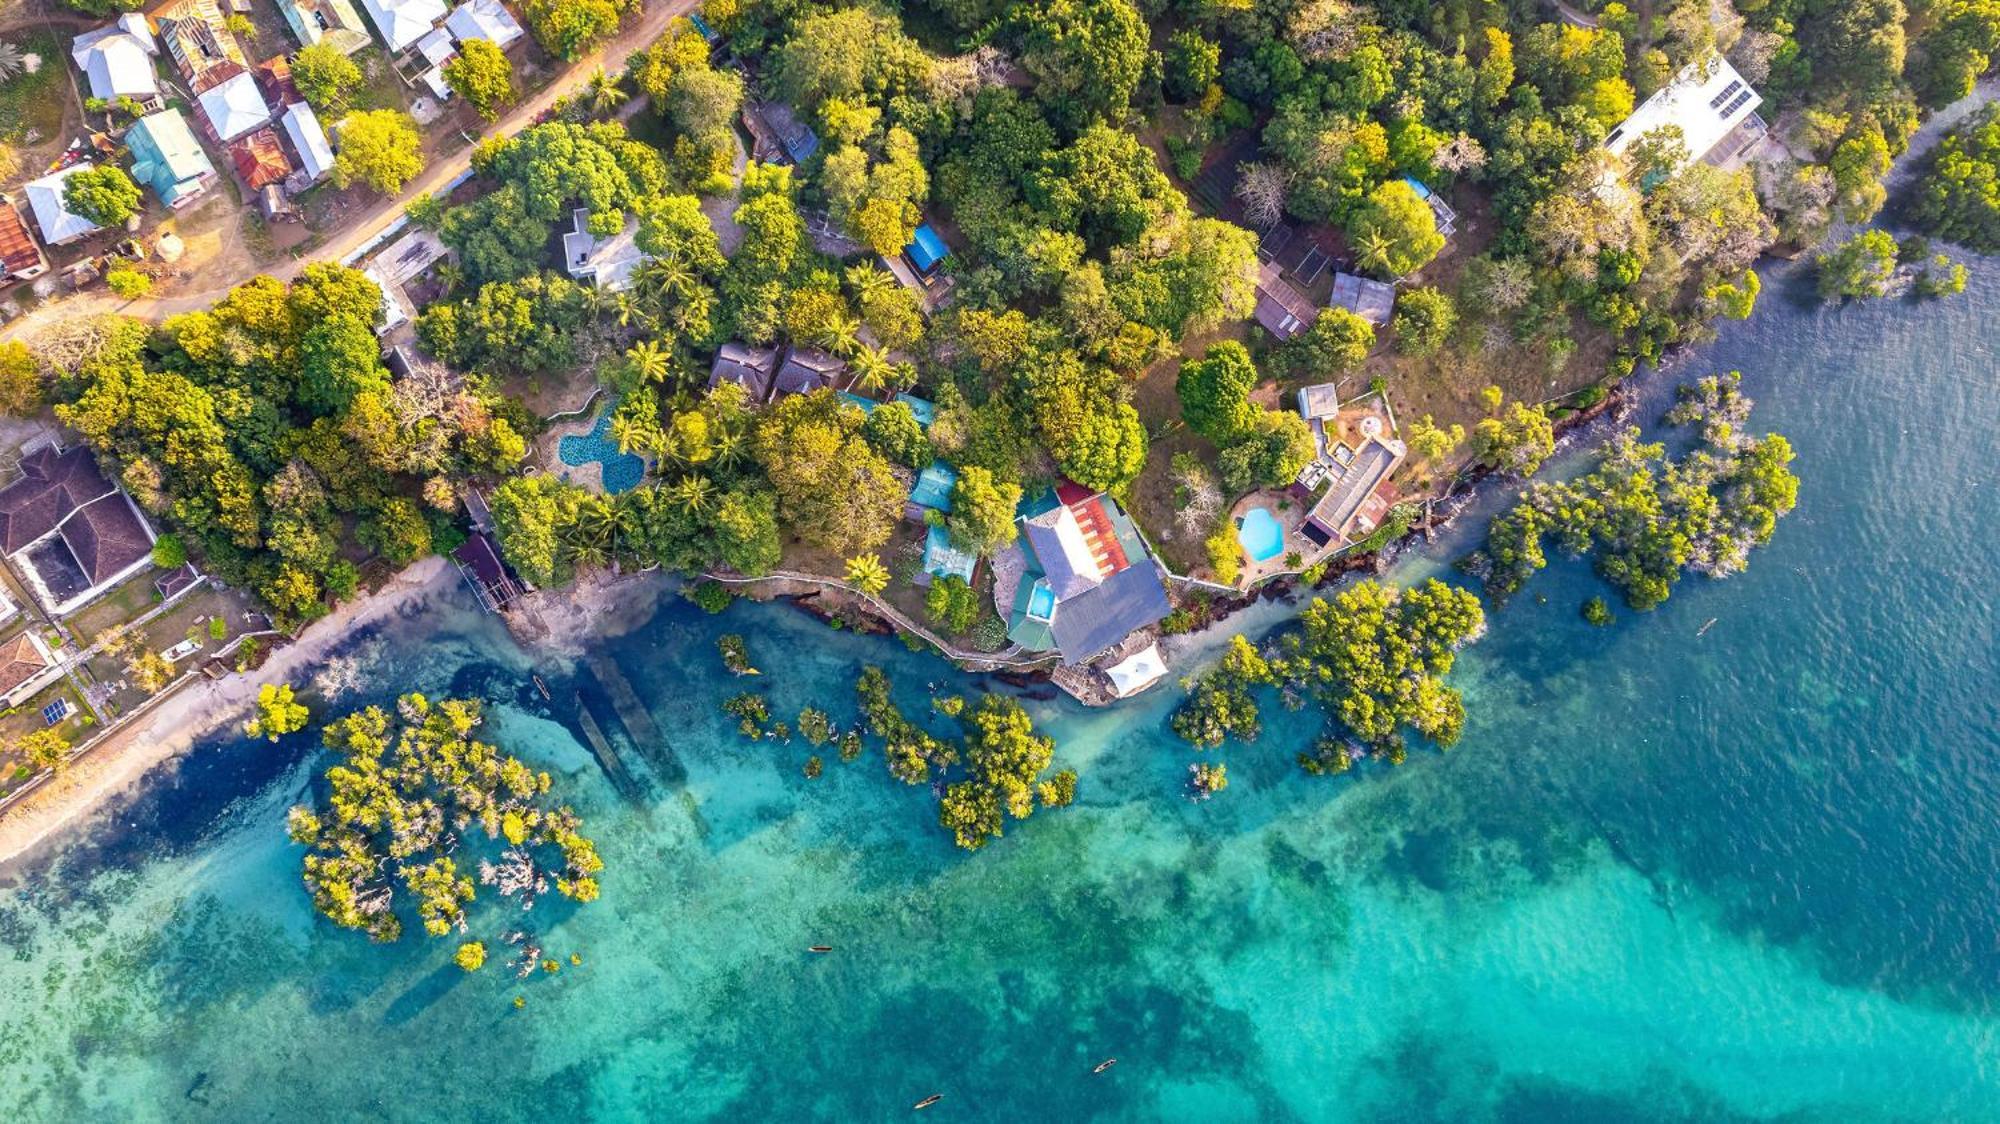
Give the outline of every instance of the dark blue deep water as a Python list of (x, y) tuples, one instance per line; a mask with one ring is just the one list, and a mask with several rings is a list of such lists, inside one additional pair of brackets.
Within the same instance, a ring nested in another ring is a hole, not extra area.
[[(1471, 715), (1460, 747), (1330, 781), (1304, 777), (1290, 760), (1312, 733), (1308, 717), (1271, 708), (1262, 740), (1225, 748), (1230, 790), (1203, 806), (1179, 795), (1192, 754), (1164, 729), (1172, 687), (1112, 713), (1030, 700), (1083, 780), (1077, 808), (1037, 815), (980, 855), (957, 854), (934, 826), (928, 793), (892, 782), (876, 753), (804, 780), (805, 748), (743, 742), (715, 707), (739, 683), (721, 676), (712, 641), (721, 630), (747, 633), (778, 712), (819, 701), (851, 720), (851, 675), (864, 660), (888, 665), (916, 707), (932, 680), (982, 688), (893, 643), (835, 632), (785, 607), (740, 605), (712, 620), (672, 599), (593, 651), (621, 666), (665, 733), (665, 746), (619, 744), (635, 783), (615, 791), (574, 734), (572, 692), (607, 720), (612, 708), (589, 662), (545, 663), (556, 705), (526, 686), (528, 658), (455, 594), (354, 644), (377, 683), (488, 698), (497, 739), (567, 777), (610, 863), (598, 905), (530, 914), (549, 954), (585, 964), (517, 982), (495, 965), (472, 977), (450, 966), (448, 941), (378, 948), (312, 920), (280, 822), (306, 785), (310, 746), (213, 742), (64, 845), (12, 867), (0, 910), (0, 1055), (13, 1119), (887, 1119), (940, 1092), (925, 1120), (2000, 1120), (2000, 889), (2000, 678), (1996, 672), (2000, 268), (1986, 263), (1956, 301), (1824, 309), (1794, 302), (1801, 278), (1774, 270), (1756, 317), (1649, 384), (1634, 420), (1657, 418), (1675, 378), (1741, 368), (1761, 427), (1786, 432), (1798, 450), (1802, 504), (1743, 576), (1685, 582), (1661, 610), (1591, 630), (1577, 607), (1604, 587), (1581, 565), (1558, 563), (1503, 609), (1456, 673)], [(1439, 570), (1463, 542), (1399, 566), (1399, 581)], [(523, 919), (482, 904), (473, 934), (489, 938)], [(1271, 608), (1239, 625), (1275, 626)]]

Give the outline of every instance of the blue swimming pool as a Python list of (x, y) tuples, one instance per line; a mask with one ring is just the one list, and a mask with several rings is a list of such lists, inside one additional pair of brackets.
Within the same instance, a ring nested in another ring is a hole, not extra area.
[(1051, 619), (1055, 610), (1056, 600), (1052, 590), (1045, 582), (1038, 581), (1031, 591), (1027, 610), (1028, 616), (1045, 621)]
[(606, 493), (616, 495), (637, 486), (643, 478), (646, 463), (640, 456), (620, 451), (616, 443), (607, 437), (608, 427), (617, 404), (614, 400), (604, 407), (591, 431), (586, 435), (572, 435), (561, 438), (558, 444), (558, 457), (566, 466), (581, 467), (597, 461), (602, 463), (601, 479)]
[(1268, 508), (1256, 507), (1247, 512), (1238, 522), (1238, 540), (1252, 561), (1262, 562), (1278, 556), (1284, 550), (1284, 534), (1282, 526)]

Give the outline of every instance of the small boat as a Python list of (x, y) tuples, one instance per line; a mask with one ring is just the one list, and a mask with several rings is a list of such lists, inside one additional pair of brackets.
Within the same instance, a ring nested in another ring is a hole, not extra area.
[(550, 692), (544, 680), (537, 674), (531, 674), (531, 678), (534, 685), (539, 691), (545, 700), (553, 700)]
[(932, 1106), (939, 1102), (942, 1098), (942, 1094), (933, 1094), (916, 1103), (912, 1108), (916, 1110), (921, 1110)]
[(1697, 637), (1703, 636), (1713, 625), (1717, 623), (1718, 618), (1710, 618), (1701, 626), (1697, 633)]
[(1093, 1074), (1101, 1074), (1116, 1064), (1117, 1060), (1114, 1056), (1105, 1060), (1094, 1067), (1092, 1071)]
[(824, 945), (809, 946), (808, 951), (814, 953), (827, 953), (832, 951), (832, 946)]

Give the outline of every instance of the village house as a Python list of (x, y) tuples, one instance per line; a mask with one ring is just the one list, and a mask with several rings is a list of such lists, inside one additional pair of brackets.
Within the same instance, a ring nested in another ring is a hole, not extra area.
[(48, 272), (49, 264), (24, 220), (10, 199), (0, 196), (0, 278), (12, 280), (29, 280)]
[(11, 709), (21, 705), (62, 676), (62, 668), (46, 643), (32, 625), (0, 643), (0, 706)]
[(132, 175), (134, 180), (151, 188), (164, 204), (177, 210), (201, 197), (217, 178), (217, 172), (179, 111), (168, 109), (143, 117), (133, 124), (126, 134), (125, 143), (133, 159)]
[(32, 181), (24, 186), (24, 192), (45, 244), (49, 246), (61, 246), (98, 232), (102, 228), (92, 221), (69, 210), (64, 198), (65, 186), (68, 178), (94, 166), (89, 161), (82, 161)]
[(326, 134), (309, 103), (299, 101), (286, 106), (281, 122), (297, 159), (300, 178), (292, 189), (301, 190), (325, 178), (333, 169), (334, 155)]
[(86, 76), (90, 97), (106, 102), (127, 98), (148, 109), (158, 107), (160, 91), (154, 62), (159, 47), (146, 18), (138, 13), (124, 13), (112, 25), (79, 35), (72, 43), (71, 52), (76, 65)]
[(199, 93), (246, 70), (248, 62), (239, 44), (224, 22), (225, 18), (216, 0), (168, 0), (148, 13), (150, 24), (194, 92)]
[(832, 387), (846, 368), (846, 362), (821, 349), (794, 345), (788, 352), (774, 379), (774, 396), (809, 393)]
[(105, 478), (89, 450), (46, 445), (22, 456), (22, 476), (0, 491), (0, 551), (48, 612), (59, 616), (69, 614), (150, 565), (154, 535), (135, 504)]
[(443, 0), (360, 0), (390, 54), (399, 54), (407, 50), (428, 34), (448, 12)]
[(253, 74), (246, 69), (216, 83), (198, 95), (197, 100), (203, 115), (216, 140), (225, 144), (266, 124), (271, 120), (272, 114)]
[(1337, 270), (1328, 307), (1344, 308), (1379, 328), (1389, 324), (1395, 301), (1395, 290), (1392, 285)]
[[(1299, 393), (1299, 411), (1313, 433), (1318, 454), (1300, 473), (1295, 488), (1301, 499), (1307, 499), (1324, 486), (1299, 531), (1317, 547), (1344, 547), (1366, 537), (1378, 527), (1392, 503), (1390, 476), (1406, 457), (1406, 446), (1392, 435), (1393, 418), (1382, 403), (1380, 411), (1346, 409), (1339, 400), (1337, 384), (1327, 383), (1304, 387)], [(1351, 423), (1351, 440), (1342, 435)]]
[(470, 0), (453, 9), (445, 20), (445, 27), (454, 39), (461, 44), (474, 39), (484, 40), (504, 49), (525, 36), (524, 29), (498, 0)]
[(1260, 262), (1254, 313), (1257, 322), (1280, 341), (1288, 341), (1308, 330), (1316, 320), (1319, 310), (1306, 296), (1282, 277), (1281, 270), (1276, 261)]
[(370, 37), (351, 0), (276, 0), (289, 27), (302, 46), (309, 46), (324, 42), (345, 54), (352, 54), (369, 43)]

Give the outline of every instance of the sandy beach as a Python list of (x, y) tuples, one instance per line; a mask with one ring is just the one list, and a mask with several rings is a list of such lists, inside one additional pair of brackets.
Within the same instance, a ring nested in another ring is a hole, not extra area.
[(199, 738), (245, 716), (264, 682), (302, 682), (311, 665), (323, 660), (354, 631), (421, 602), (461, 580), (447, 560), (433, 555), (407, 568), (376, 593), (341, 606), (306, 628), (295, 641), (275, 651), (256, 672), (196, 681), (110, 735), (56, 779), (46, 783), (0, 817), (0, 865), (11, 861), (56, 833), (95, 814), (109, 800), (130, 790), (155, 768), (187, 750)]

